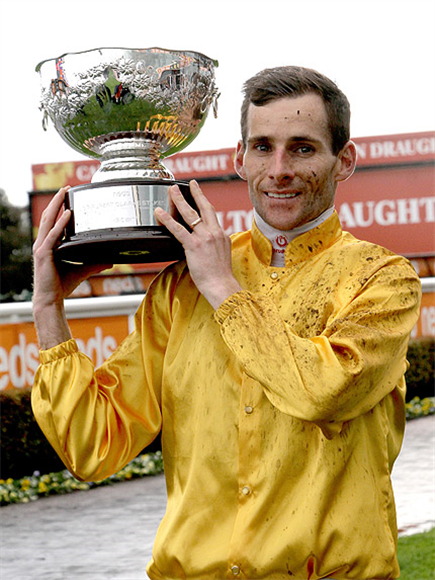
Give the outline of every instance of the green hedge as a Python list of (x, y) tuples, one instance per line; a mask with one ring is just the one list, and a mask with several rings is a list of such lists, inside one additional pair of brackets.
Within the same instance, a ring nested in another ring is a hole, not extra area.
[[(29, 475), (36, 471), (43, 473), (57, 472), (63, 470), (65, 466), (47, 440), (35, 420), (31, 407), (31, 389), (19, 389), (21, 390), (7, 391), (0, 394), (1, 413), (2, 417), (1, 426), (1, 464), (0, 479), (6, 479), (10, 478), (17, 479)], [(152, 452), (161, 450), (160, 436), (142, 452)]]
[(1, 479), (22, 477), (37, 471), (45, 473), (64, 469), (64, 465), (48, 442), (38, 425), (32, 413), (30, 401), (30, 390), (15, 390), (0, 394), (1, 408), (1, 470), (0, 475)]
[[(2, 422), (1, 427), (1, 469), (0, 478), (5, 479), (11, 478), (16, 479), (29, 475), (36, 471), (43, 473), (57, 472), (65, 468), (63, 464), (45, 438), (34, 418), (30, 403), (30, 390), (17, 390), (12, 392), (8, 391), (0, 394)], [(411, 340), (408, 351), (408, 359), (411, 365), (406, 375), (408, 388), (407, 399), (409, 409), (408, 418), (433, 413), (433, 402), (426, 401), (422, 405), (417, 398), (424, 400), (434, 396), (434, 360), (435, 342), (434, 338)], [(143, 451), (152, 452), (161, 450), (160, 437)]]
[(435, 337), (429, 337), (411, 340), (409, 344), (407, 356), (410, 366), (405, 376), (407, 384), (407, 392), (406, 401), (408, 402), (417, 397), (421, 399), (435, 396), (435, 377), (434, 373), (435, 363)]

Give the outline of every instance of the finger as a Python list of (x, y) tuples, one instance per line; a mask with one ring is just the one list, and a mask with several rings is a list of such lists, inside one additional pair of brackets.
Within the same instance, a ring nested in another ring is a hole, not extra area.
[(45, 239), (49, 246), (53, 248), (57, 245), (64, 234), (64, 231), (71, 217), (71, 210), (64, 210), (64, 211), (47, 235)]
[(45, 239), (45, 238), (55, 223), (61, 209), (62, 208), (66, 193), (70, 188), (68, 185), (67, 187), (61, 188), (53, 198), (47, 207), (43, 212), (41, 217), (38, 234), (36, 242), (37, 244), (38, 240)]
[[(209, 226), (219, 225), (217, 217), (216, 212), (213, 206), (205, 196), (196, 180), (189, 181), (189, 184), (191, 193), (194, 200), (200, 212), (200, 216), (205, 224)], [(198, 215), (198, 213), (194, 211), (194, 215)]]
[(164, 211), (163, 209), (158, 207), (154, 211), (154, 216), (156, 220), (158, 226), (159, 225), (164, 225), (163, 221), (161, 221), (159, 217), (162, 212)]
[(186, 199), (182, 193), (180, 187), (176, 184), (168, 188), (169, 202), (169, 212), (172, 214), (171, 208), (179, 211), (183, 218), (185, 218), (189, 215), (192, 216), (192, 215), (196, 216), (197, 212), (193, 208), (186, 200)]
[[(180, 217), (177, 208), (174, 203), (174, 202), (169, 193), (170, 186), (168, 189), (168, 209), (167, 213), (174, 219), (178, 221)], [(156, 220), (158, 225), (165, 225), (159, 220), (158, 216), (159, 212), (154, 212), (154, 216)]]
[(198, 226), (203, 222), (207, 226), (212, 227), (219, 224), (213, 207), (204, 196), (197, 182), (192, 180), (189, 184), (191, 192), (195, 189), (195, 194), (201, 203), (202, 210), (199, 212), (195, 209), (187, 202), (178, 185), (175, 185), (169, 188), (169, 195), (183, 220), (189, 225), (192, 230)]
[(168, 196), (168, 200), (169, 204), (168, 212), (175, 220), (178, 216), (179, 219), (179, 213), (177, 209), (171, 196), (169, 194)]
[(82, 265), (60, 262), (59, 265), (59, 271), (62, 275), (66, 283), (68, 283), (70, 278), (74, 279), (74, 287), (80, 282), (92, 276), (100, 273), (104, 271), (113, 267), (113, 264), (96, 264)]
[[(197, 219), (199, 216), (198, 212), (194, 209), (191, 206), (186, 200), (183, 195), (178, 185), (172, 185), (168, 190), (170, 205), (172, 204), (186, 223), (189, 224)], [(170, 210), (171, 215), (174, 215), (174, 212)]]
[(84, 272), (86, 276), (87, 277), (98, 274), (113, 267), (113, 264), (91, 264), (84, 267)]
[(183, 225), (182, 225), (177, 221), (167, 212), (161, 208), (156, 208), (154, 214), (158, 222), (169, 230), (183, 246), (189, 241), (190, 234)]
[(48, 250), (52, 250), (58, 245), (71, 216), (71, 211), (66, 209), (59, 219), (43, 238), (40, 231), (38, 234), (38, 236), (33, 246), (33, 252), (35, 255), (37, 251), (42, 248)]

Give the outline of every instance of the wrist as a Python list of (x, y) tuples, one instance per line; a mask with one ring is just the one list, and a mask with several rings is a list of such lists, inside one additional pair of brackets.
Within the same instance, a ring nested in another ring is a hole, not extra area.
[(243, 290), (239, 283), (234, 279), (225, 284), (220, 283), (211, 285), (208, 289), (204, 289), (202, 293), (207, 300), (216, 311), (221, 304), (231, 296), (239, 291)]
[(64, 305), (63, 300), (58, 301), (54, 299), (49, 298), (47, 294), (44, 294), (40, 296), (36, 293), (34, 293), (32, 299), (32, 306), (33, 314), (34, 318), (44, 316), (56, 315), (64, 313)]

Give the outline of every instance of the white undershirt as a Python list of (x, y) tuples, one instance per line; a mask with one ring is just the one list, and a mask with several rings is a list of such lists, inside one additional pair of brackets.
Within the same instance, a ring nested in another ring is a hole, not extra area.
[(281, 267), (285, 265), (285, 250), (288, 244), (298, 236), (318, 226), (329, 218), (333, 213), (335, 208), (331, 207), (326, 210), (315, 219), (294, 229), (285, 231), (279, 230), (273, 227), (263, 220), (254, 208), (254, 218), (257, 226), (261, 233), (272, 243), (272, 256), (271, 265), (275, 267)]

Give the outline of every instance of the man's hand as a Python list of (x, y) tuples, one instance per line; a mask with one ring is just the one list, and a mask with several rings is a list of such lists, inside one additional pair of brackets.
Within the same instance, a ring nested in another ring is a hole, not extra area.
[(190, 187), (192, 195), (199, 210), (199, 214), (186, 202), (180, 190), (176, 185), (169, 188), (170, 201), (174, 204), (186, 224), (192, 224), (190, 232), (162, 209), (157, 207), (155, 214), (156, 219), (170, 231), (178, 240), (183, 245), (190, 274), (198, 289), (215, 309), (227, 298), (234, 293), (243, 290), (233, 275), (231, 260), (231, 240), (225, 233), (219, 223), (214, 209), (205, 197), (196, 181), (190, 181)]
[(59, 244), (65, 228), (71, 216), (71, 212), (63, 209), (63, 202), (69, 186), (59, 190), (42, 214), (38, 235), (33, 247), (34, 267), (34, 279), (33, 310), (40, 348), (47, 349), (71, 338), (64, 311), (63, 301), (86, 278), (111, 266), (109, 265), (98, 265), (84, 266), (62, 265), (61, 272), (55, 263), (53, 251)]

